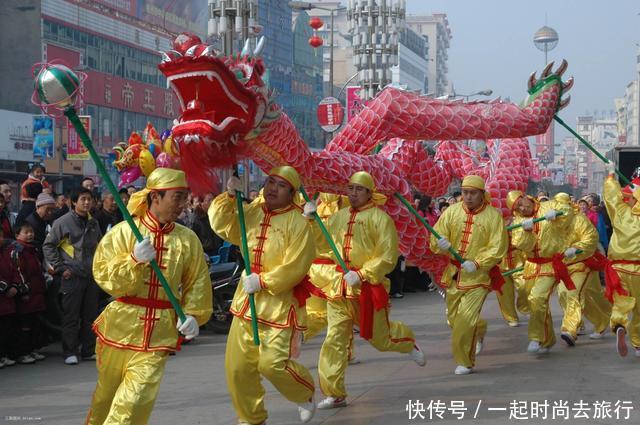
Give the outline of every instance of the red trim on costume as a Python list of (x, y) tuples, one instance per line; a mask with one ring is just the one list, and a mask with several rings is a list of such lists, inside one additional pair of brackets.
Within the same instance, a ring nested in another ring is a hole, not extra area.
[(323, 265), (331, 265), (335, 264), (335, 261), (331, 259), (321, 258), (317, 258), (313, 260), (312, 264)]
[(116, 301), (122, 302), (122, 303), (140, 306), (148, 308), (161, 309), (172, 309), (173, 307), (170, 301), (164, 300), (153, 299), (148, 299), (139, 297), (129, 296), (124, 296), (116, 299)]
[(310, 391), (315, 392), (315, 388), (312, 382), (311, 384), (299, 375), (291, 368), (288, 365), (284, 367), (286, 371), (291, 374), (291, 375), (296, 381), (304, 386), (310, 390)]
[[(500, 270), (499, 266), (496, 264), (489, 270), (488, 274), (490, 278), (490, 289), (497, 292), (502, 296), (502, 288), (505, 283), (505, 279)], [(454, 259), (450, 259), (450, 263), (459, 268), (461, 267), (461, 263)], [(486, 285), (478, 284), (480, 285), (469, 286), (465, 286), (464, 289), (471, 289), (479, 287), (486, 287)], [(480, 268), (477, 262), (474, 261), (478, 269)]]

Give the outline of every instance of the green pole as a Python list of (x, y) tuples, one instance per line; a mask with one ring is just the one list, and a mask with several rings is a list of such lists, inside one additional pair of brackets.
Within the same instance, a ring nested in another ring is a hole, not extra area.
[[(400, 193), (396, 192), (395, 195), (405, 206), (438, 240), (443, 238), (437, 232), (414, 208), (407, 199), (403, 197)], [(455, 259), (462, 264), (465, 261), (453, 247), (451, 247), (447, 250), (455, 257)]]
[[(143, 237), (119, 195), (118, 191), (107, 173), (101, 160), (97, 154), (88, 135), (87, 134), (73, 107), (69, 107), (63, 113), (67, 117), (80, 137), (83, 144), (87, 149), (109, 191), (113, 196), (124, 218), (130, 227), (137, 241), (142, 241)], [(157, 263), (154, 258), (150, 263), (152, 268), (161, 284), (169, 300), (183, 324), (186, 319), (184, 314), (178, 301), (172, 292), (170, 287)]]
[[(518, 272), (520, 272), (524, 270), (524, 267), (517, 267), (519, 268), (515, 268), (502, 273), (502, 276), (508, 276)], [(583, 253), (583, 250), (578, 249), (577, 251), (576, 249), (576, 254), (580, 254)]]
[[(507, 226), (505, 230), (509, 231), (522, 227), (522, 223), (518, 223), (520, 224), (515, 224)], [(540, 217), (533, 220), (533, 223), (535, 223), (547, 220), (546, 217)], [(564, 212), (560, 211), (558, 211), (556, 215), (557, 216), (565, 215), (564, 214)]]
[[(242, 192), (236, 190), (236, 203), (238, 211), (238, 217), (240, 226), (242, 254), (244, 258), (245, 272), (247, 276), (251, 273), (251, 269), (248, 245), (247, 239), (246, 226), (243, 207)], [(255, 304), (254, 294), (249, 294), (249, 298), (251, 315), (253, 334), (254, 343), (257, 347), (260, 344), (257, 321), (257, 316)]]
[[(605, 157), (601, 154), (588, 142), (576, 132), (569, 126), (560, 118), (556, 115), (554, 115), (554, 119), (560, 124), (564, 127), (599, 158), (606, 164), (612, 163)], [(621, 172), (617, 167), (615, 170), (615, 172), (624, 183), (628, 185), (632, 184)]]
[[(320, 217), (314, 212), (314, 218), (316, 222), (320, 228), (325, 238), (329, 244), (336, 258), (344, 273), (346, 274), (349, 270), (346, 264), (340, 254), (334, 242), (323, 223)], [(303, 186), (300, 186), (299, 190), (303, 196), (306, 202), (310, 202), (310, 199), (307, 194)]]

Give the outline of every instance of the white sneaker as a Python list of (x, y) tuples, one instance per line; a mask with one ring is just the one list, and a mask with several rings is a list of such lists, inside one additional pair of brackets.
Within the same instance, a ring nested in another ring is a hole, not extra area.
[(426, 360), (425, 355), (418, 345), (416, 344), (412, 350), (409, 354), (409, 355), (414, 362), (420, 366), (425, 366), (426, 364)]
[(17, 362), (20, 364), (32, 364), (36, 362), (36, 359), (32, 357), (29, 355), (18, 356)]
[(72, 355), (65, 358), (64, 363), (67, 365), (76, 365), (78, 364), (78, 360), (77, 356), (73, 355)]
[(316, 405), (313, 396), (310, 401), (298, 405), (298, 410), (301, 423), (307, 423), (312, 419), (315, 414), (316, 410)]
[(510, 321), (507, 323), (509, 327), (519, 327), (519, 321)]
[(478, 355), (482, 352), (483, 346), (483, 342), (479, 341), (480, 342), (476, 342), (475, 350), (475, 354)]
[(541, 347), (537, 352), (536, 354), (548, 354), (550, 352), (550, 348), (548, 347)]
[(1, 359), (5, 366), (12, 366), (16, 364), (16, 361), (13, 360), (7, 357), (4, 357)]
[(537, 353), (540, 349), (540, 343), (537, 341), (532, 340), (529, 343), (527, 350), (528, 353)]
[(472, 368), (468, 368), (464, 366), (460, 365), (458, 365), (454, 371), (455, 375), (465, 375), (470, 374), (473, 372)]
[(47, 357), (46, 356), (38, 352), (34, 351), (31, 354), (30, 352), (31, 357), (32, 357), (37, 361), (43, 360)]
[(322, 410), (343, 407), (347, 405), (346, 398), (342, 397), (337, 398), (329, 396), (317, 404), (317, 408)]
[(635, 348), (635, 356), (640, 358), (640, 348)]
[(348, 364), (350, 365), (354, 365), (359, 364), (362, 362), (360, 361), (362, 360), (358, 359), (355, 355), (348, 360)]
[(589, 339), (597, 340), (603, 338), (605, 333), (606, 333), (606, 328), (604, 331), (600, 332), (595, 332), (595, 331), (589, 335)]
[(578, 337), (579, 336), (587, 334), (586, 333), (586, 329), (583, 323), (579, 328), (577, 332)]

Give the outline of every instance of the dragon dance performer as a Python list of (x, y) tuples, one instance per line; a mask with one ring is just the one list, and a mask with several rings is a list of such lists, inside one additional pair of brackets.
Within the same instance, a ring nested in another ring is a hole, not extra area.
[[(348, 350), (354, 324), (360, 325), (360, 335), (379, 351), (391, 351), (408, 354), (420, 367), (426, 364), (424, 354), (416, 344), (413, 332), (403, 323), (389, 320), (389, 297), (390, 281), (384, 276), (394, 269), (398, 256), (398, 239), (394, 221), (378, 206), (384, 204), (386, 197), (376, 192), (372, 176), (361, 170), (352, 175), (348, 184), (347, 191), (351, 207), (341, 209), (329, 218), (327, 227), (349, 270), (346, 274), (338, 273), (331, 285), (326, 287), (328, 331), (320, 352), (318, 371), (321, 390), (327, 397), (317, 405), (319, 409), (327, 409), (346, 406), (345, 374), (348, 361)], [(315, 223), (316, 242), (321, 252), (330, 252), (335, 262), (334, 254)], [(305, 206), (305, 215), (309, 217), (316, 210), (315, 202), (308, 202)]]
[[(96, 350), (97, 358), (98, 380), (86, 422), (93, 425), (112, 424), (146, 424), (153, 408), (169, 353), (180, 349), (179, 331), (189, 340), (199, 334), (199, 326), (207, 322), (212, 312), (212, 290), (207, 266), (204, 259), (202, 246), (194, 231), (174, 222), (184, 207), (188, 193), (185, 176), (182, 171), (165, 168), (158, 168), (149, 175), (145, 189), (135, 193), (128, 203), (128, 208), (145, 239), (138, 243), (126, 221), (114, 226), (100, 241), (94, 257), (93, 274), (99, 286), (115, 298), (95, 321), (93, 328), (98, 338)], [(176, 327), (176, 314), (149, 263), (153, 258), (161, 268), (174, 294), (178, 294), (186, 319), (183, 324), (179, 319)]]
[[(307, 369), (292, 359), (293, 341), (297, 341), (297, 333), (305, 330), (306, 315), (304, 302), (308, 294), (304, 294), (302, 283), (315, 256), (315, 247), (311, 230), (307, 222), (301, 215), (301, 208), (293, 202), (300, 184), (299, 174), (291, 167), (282, 165), (271, 170), (265, 184), (263, 194), (264, 202), (254, 202), (244, 207), (247, 237), (252, 273), (247, 276), (243, 274), (230, 308), (234, 316), (227, 340), (225, 362), (227, 383), (232, 401), (241, 424), (263, 424), (268, 415), (264, 405), (265, 390), (261, 383), (261, 377), (268, 379), (284, 397), (297, 404), (301, 422), (308, 422), (315, 413), (313, 378)], [(227, 183), (227, 191), (216, 198), (209, 209), (209, 218), (213, 230), (226, 240), (236, 245), (242, 244), (235, 197), (236, 190), (242, 189), (239, 178), (231, 177)], [(254, 345), (249, 302), (249, 294), (254, 294), (260, 340), (260, 346)]]
[(457, 365), (454, 374), (461, 375), (471, 373), (475, 364), (476, 342), (481, 342), (486, 332), (486, 322), (480, 318), (480, 313), (487, 295), (492, 288), (500, 292), (504, 282), (498, 266), (507, 253), (508, 239), (501, 213), (491, 205), (489, 196), (485, 189), (484, 179), (474, 175), (464, 177), (461, 187), (463, 202), (456, 203), (446, 210), (435, 225), (435, 230), (443, 237), (439, 240), (432, 236), (430, 245), (433, 252), (450, 256), (448, 249), (452, 247), (466, 260), (461, 264), (452, 257), (443, 275), (442, 281), (447, 287), (446, 297), (448, 322), (452, 330), (452, 352)]
[[(561, 338), (570, 346), (574, 346), (582, 320), (583, 315), (587, 316), (586, 296), (589, 279), (599, 279), (598, 273), (589, 268), (589, 260), (596, 254), (599, 236), (591, 221), (574, 206), (574, 213), (572, 222), (569, 227), (566, 253), (566, 260), (570, 276), (576, 288), (575, 290), (569, 290), (563, 285), (558, 285), (557, 289), (559, 300), (564, 312), (561, 328)], [(590, 316), (599, 333), (606, 328), (609, 316), (597, 317), (591, 314)], [(565, 203), (571, 203), (568, 194), (560, 193), (553, 198)], [(576, 253), (577, 249), (583, 253)]]
[[(521, 304), (521, 298), (517, 288), (513, 274), (504, 277), (505, 282), (502, 288), (502, 293), (496, 291), (496, 295), (501, 313), (504, 319), (510, 327), (519, 327), (519, 320), (516, 308), (516, 295), (518, 295), (518, 300)], [(501, 260), (500, 267), (501, 272), (508, 271), (521, 266), (518, 263), (518, 257), (519, 251), (511, 245), (511, 236), (508, 232), (508, 247), (506, 256)]]
[[(512, 242), (515, 247), (525, 252), (527, 257), (524, 267), (524, 277), (529, 293), (528, 297), (530, 312), (528, 327), (529, 344), (527, 350), (530, 354), (547, 354), (556, 341), (549, 305), (549, 300), (555, 286), (561, 279), (570, 291), (575, 289), (564, 259), (570, 256), (572, 250), (568, 250), (567, 244), (573, 213), (572, 204), (555, 201), (538, 202), (520, 192), (510, 192), (508, 196), (516, 223), (521, 223), (522, 227), (512, 230)], [(533, 220), (543, 216), (546, 220), (534, 223)], [(556, 218), (558, 212), (556, 208), (563, 212), (563, 215)]]
[[(627, 330), (631, 335), (631, 342), (635, 349), (635, 356), (640, 357), (640, 291), (640, 202), (640, 187), (634, 178), (634, 188), (626, 187), (626, 193), (631, 192), (632, 196), (624, 197), (620, 185), (611, 170), (609, 176), (605, 179), (603, 193), (606, 208), (613, 227), (613, 233), (608, 250), (608, 256), (616, 273), (607, 282), (607, 295), (613, 302), (610, 324), (612, 329), (616, 334), (616, 341), (618, 353), (624, 357), (628, 352), (626, 341)], [(631, 312), (632, 320), (627, 318)]]

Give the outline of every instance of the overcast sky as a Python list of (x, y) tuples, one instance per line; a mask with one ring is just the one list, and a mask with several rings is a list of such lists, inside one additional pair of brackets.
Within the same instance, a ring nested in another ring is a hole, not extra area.
[[(570, 63), (565, 76), (575, 76), (575, 84), (571, 91), (571, 104), (559, 114), (568, 124), (575, 126), (576, 116), (597, 110), (599, 115), (614, 109), (613, 99), (624, 95), (625, 88), (630, 81), (637, 78), (636, 59), (638, 50), (636, 43), (640, 42), (640, 1), (636, 0), (433, 0), (407, 0), (407, 14), (447, 13), (452, 38), (449, 53), (449, 78), (458, 93), (470, 93), (489, 88), (497, 95), (519, 102), (526, 96), (526, 79), (533, 70), (539, 71), (544, 67), (544, 54), (533, 45), (533, 33), (546, 23), (559, 33), (559, 44), (549, 55), (549, 60), (558, 63), (564, 58)], [(564, 137), (565, 133), (558, 133), (555, 137)]]

